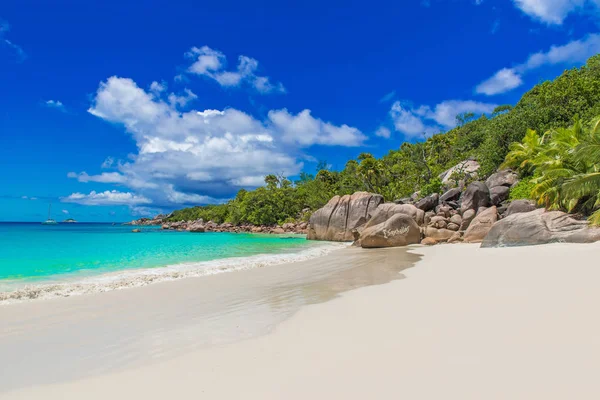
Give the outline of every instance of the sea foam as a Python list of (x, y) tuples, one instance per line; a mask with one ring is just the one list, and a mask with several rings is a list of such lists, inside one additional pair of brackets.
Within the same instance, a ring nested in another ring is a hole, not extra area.
[(335, 243), (324, 243), (295, 253), (273, 254), (262, 254), (245, 257), (226, 258), (208, 261), (184, 263), (144, 269), (131, 269), (89, 277), (78, 277), (71, 280), (52, 283), (44, 283), (27, 285), (12, 291), (0, 292), (0, 305), (16, 303), (31, 300), (65, 297), (145, 286), (154, 283), (176, 280), (191, 277), (199, 277), (229, 272), (252, 269), (307, 260), (325, 255), (335, 250), (345, 248), (349, 244)]

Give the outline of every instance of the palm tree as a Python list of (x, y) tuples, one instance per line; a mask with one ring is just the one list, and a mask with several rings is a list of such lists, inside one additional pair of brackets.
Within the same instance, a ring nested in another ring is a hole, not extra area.
[(549, 209), (564, 209), (569, 212), (581, 212), (590, 215), (590, 222), (595, 225), (600, 225), (600, 119), (593, 120), (589, 127), (585, 127), (577, 118), (573, 126), (549, 131), (544, 136), (541, 147), (537, 153), (527, 165), (533, 167), (536, 177), (533, 181), (536, 185), (531, 193), (540, 203)]
[(543, 149), (545, 136), (540, 137), (534, 130), (528, 129), (526, 134), (522, 141), (513, 143), (509, 147), (510, 152), (508, 153), (502, 166), (504, 168), (513, 168), (517, 169), (522, 173), (526, 175), (531, 174), (536, 167), (535, 159)]

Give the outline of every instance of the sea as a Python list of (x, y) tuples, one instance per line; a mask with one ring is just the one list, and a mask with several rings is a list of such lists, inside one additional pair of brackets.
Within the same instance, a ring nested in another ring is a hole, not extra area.
[[(146, 285), (150, 283), (194, 276), (200, 276), (302, 260), (319, 256), (339, 247), (331, 244), (309, 241), (302, 235), (279, 235), (236, 233), (193, 233), (161, 230), (159, 226), (146, 226), (138, 227), (100, 223), (61, 223), (57, 225), (43, 225), (39, 223), (13, 223), (1, 222), (0, 227), (0, 303), (11, 302), (42, 298), (60, 297)], [(139, 233), (132, 232), (133, 228), (141, 229)]]

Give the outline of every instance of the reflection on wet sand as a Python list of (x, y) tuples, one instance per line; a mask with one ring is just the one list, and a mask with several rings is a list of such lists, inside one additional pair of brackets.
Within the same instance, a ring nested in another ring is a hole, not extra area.
[(293, 263), (198, 278), (190, 278), (132, 289), (66, 298), (17, 304), (0, 307), (0, 319), (5, 327), (0, 333), (0, 352), (3, 356), (3, 364), (12, 366), (0, 374), (0, 392), (33, 385), (53, 383), (95, 375), (181, 355), (198, 348), (224, 344), (266, 334), (305, 305), (326, 302), (347, 291), (366, 286), (382, 284), (403, 277), (401, 271), (415, 264), (421, 257), (401, 248), (373, 250), (346, 248), (316, 259)]

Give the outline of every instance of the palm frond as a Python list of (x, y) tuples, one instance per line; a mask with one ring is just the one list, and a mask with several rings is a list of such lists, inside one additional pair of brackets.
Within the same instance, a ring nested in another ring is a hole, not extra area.
[(591, 215), (588, 219), (590, 225), (596, 226), (600, 226), (600, 210), (598, 210), (591, 214)]

